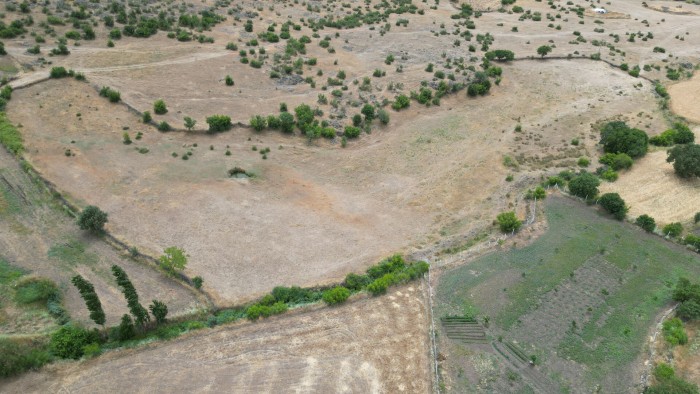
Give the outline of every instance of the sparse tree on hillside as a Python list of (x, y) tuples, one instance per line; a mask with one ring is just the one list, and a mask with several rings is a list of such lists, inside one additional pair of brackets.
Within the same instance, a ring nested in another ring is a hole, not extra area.
[(162, 302), (154, 299), (149, 307), (151, 312), (155, 318), (158, 324), (164, 323), (166, 321), (166, 317), (168, 313), (168, 309), (166, 305)]
[(81, 229), (90, 231), (95, 234), (101, 234), (104, 230), (104, 226), (108, 221), (108, 214), (100, 210), (98, 207), (90, 205), (85, 208), (81, 213), (78, 219), (78, 224)]
[(548, 45), (543, 45), (537, 48), (537, 53), (543, 58), (552, 51), (552, 47)]
[(170, 275), (175, 275), (176, 272), (182, 270), (186, 267), (187, 261), (187, 257), (184, 250), (173, 246), (165, 249), (163, 255), (159, 259), (161, 267)]
[(497, 216), (497, 221), (502, 232), (507, 233), (517, 231), (521, 227), (522, 223), (517, 217), (513, 211), (511, 211), (502, 213)]
[(190, 131), (193, 129), (197, 121), (188, 116), (187, 115), (184, 119), (184, 125), (187, 130)]
[(678, 176), (685, 178), (700, 177), (700, 145), (696, 144), (684, 144), (682, 145), (678, 145), (668, 151), (667, 163), (673, 163), (674, 170)]

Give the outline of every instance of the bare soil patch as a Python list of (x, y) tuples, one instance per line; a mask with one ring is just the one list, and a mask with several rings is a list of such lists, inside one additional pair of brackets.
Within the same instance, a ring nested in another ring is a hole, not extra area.
[(671, 97), (670, 106), (673, 112), (693, 122), (700, 123), (700, 106), (698, 106), (698, 102), (700, 102), (700, 74), (696, 74), (689, 80), (672, 85), (667, 89)]
[(675, 174), (671, 163), (666, 162), (667, 155), (666, 150), (655, 150), (636, 161), (631, 169), (620, 176), (618, 180), (612, 183), (603, 183), (600, 188), (601, 193), (618, 192), (630, 208), (628, 215), (631, 219), (646, 213), (656, 219), (658, 225), (663, 225), (673, 222), (692, 223), (694, 215), (700, 206), (700, 179), (682, 179)]

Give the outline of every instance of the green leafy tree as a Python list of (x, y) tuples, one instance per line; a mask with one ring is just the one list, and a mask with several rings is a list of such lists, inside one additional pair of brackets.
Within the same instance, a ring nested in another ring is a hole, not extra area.
[(628, 127), (625, 122), (617, 121), (606, 123), (601, 132), (601, 143), (606, 153), (624, 153), (628, 155), (632, 158), (637, 158), (646, 154), (648, 146), (648, 137), (646, 133), (638, 129)]
[(406, 108), (410, 106), (410, 99), (408, 96), (404, 95), (398, 95), (392, 104), (392, 109), (398, 111), (402, 109)]
[(150, 112), (145, 110), (142, 116), (142, 122), (145, 123), (149, 123), (152, 121), (152, 117)]
[(543, 45), (537, 48), (537, 54), (541, 56), (543, 58), (552, 51), (552, 47), (548, 45)]
[(165, 249), (164, 254), (159, 257), (159, 261), (162, 268), (170, 275), (175, 275), (177, 271), (181, 271), (186, 267), (187, 261), (187, 256), (183, 250), (177, 247), (173, 246)]
[(121, 319), (120, 324), (117, 329), (117, 339), (120, 341), (124, 341), (129, 340), (135, 337), (136, 333), (134, 324), (132, 319), (129, 314), (124, 314)]
[(306, 129), (313, 123), (314, 117), (314, 113), (312, 109), (307, 104), (302, 104), (295, 108), (295, 112), (297, 121), (297, 125), (302, 132), (306, 133)]
[(234, 86), (234, 81), (230, 75), (227, 75), (225, 78), (225, 84), (228, 86)]
[(168, 111), (167, 107), (165, 103), (162, 99), (159, 99), (154, 102), (153, 108), (155, 114), (162, 115), (168, 112)]
[(599, 159), (600, 163), (610, 166), (614, 170), (629, 169), (633, 164), (633, 160), (630, 156), (625, 153), (606, 153)]
[(586, 198), (594, 198), (598, 193), (598, 187), (600, 184), (600, 180), (594, 175), (590, 173), (582, 173), (569, 181), (569, 189), (572, 194), (579, 197)]
[(652, 232), (656, 229), (656, 225), (655, 221), (651, 216), (644, 214), (638, 217), (635, 221), (636, 224), (647, 232)]
[(133, 315), (137, 325), (143, 327), (150, 319), (148, 312), (139, 302), (139, 297), (134, 287), (125, 271), (120, 267), (114, 264), (111, 268), (113, 275), (116, 279), (117, 284), (121, 289), (131, 313)]
[(81, 229), (90, 231), (95, 234), (101, 234), (104, 230), (104, 226), (108, 221), (108, 214), (99, 209), (98, 207), (90, 205), (85, 208), (81, 213), (78, 219), (78, 224)]
[(193, 129), (197, 121), (188, 116), (187, 115), (184, 119), (184, 125), (187, 130), (190, 131)]
[(668, 225), (664, 226), (662, 230), (665, 235), (674, 238), (680, 236), (683, 230), (682, 224), (678, 222), (673, 222), (675, 223), (666, 224)]
[(624, 200), (620, 197), (618, 193), (606, 193), (601, 196), (598, 202), (603, 208), (611, 214), (618, 220), (622, 220), (624, 219), (628, 209), (625, 204)]
[(106, 317), (99, 299), (94, 289), (94, 286), (80, 275), (75, 275), (71, 281), (78, 290), (86, 305), (90, 313), (90, 317), (96, 324), (104, 326)]
[(292, 115), (288, 112), (283, 112), (279, 115), (279, 119), (280, 129), (285, 133), (292, 133), (294, 130), (295, 125), (294, 116)]
[(517, 217), (513, 211), (505, 212), (498, 215), (497, 220), (500, 230), (505, 233), (508, 233), (516, 231), (521, 227), (522, 223)]
[(168, 309), (165, 303), (154, 299), (149, 307), (149, 309), (155, 318), (156, 322), (159, 324), (165, 323), (168, 312)]
[(677, 145), (668, 151), (668, 156), (666, 161), (673, 164), (675, 173), (682, 178), (700, 177), (700, 145), (696, 144), (684, 144), (682, 145)]

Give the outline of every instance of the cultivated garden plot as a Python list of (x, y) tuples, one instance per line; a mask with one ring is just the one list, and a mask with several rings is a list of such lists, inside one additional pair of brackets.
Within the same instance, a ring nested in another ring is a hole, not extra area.
[[(576, 201), (560, 197), (550, 197), (545, 208), (550, 230), (530, 245), (496, 252), (443, 274), (437, 289), (436, 316), (470, 315), (486, 327), (492, 347), (475, 347), (441, 337), (440, 347), (448, 356), (443, 364), (446, 385), (458, 392), (470, 388), (512, 390), (529, 386), (536, 390), (586, 392), (599, 388), (604, 392), (631, 392), (637, 390), (645, 353), (645, 343), (658, 314), (670, 305), (673, 286), (680, 276), (697, 278), (700, 273), (700, 259), (697, 255), (640, 230), (604, 217)], [(485, 361), (491, 367), (479, 369)]]

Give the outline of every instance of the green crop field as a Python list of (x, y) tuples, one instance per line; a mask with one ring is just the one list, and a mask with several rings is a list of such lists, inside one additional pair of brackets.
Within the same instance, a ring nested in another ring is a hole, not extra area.
[[(612, 220), (579, 202), (554, 196), (547, 201), (545, 209), (549, 227), (548, 231), (530, 245), (492, 253), (444, 274), (437, 288), (436, 316), (476, 314), (479, 321), (485, 322), (492, 339), (515, 344), (529, 356), (534, 355), (538, 366), (530, 369), (558, 390), (592, 392), (598, 387), (603, 392), (625, 392), (640, 379), (633, 369), (641, 366), (646, 341), (658, 314), (671, 304), (671, 289), (679, 276), (700, 277), (700, 256), (630, 225)], [(498, 379), (512, 378), (512, 367), (502, 360), (492, 377), (473, 375), (471, 379), (454, 379), (465, 384), (498, 384)], [(454, 356), (448, 369), (450, 373), (468, 366), (468, 351)]]

